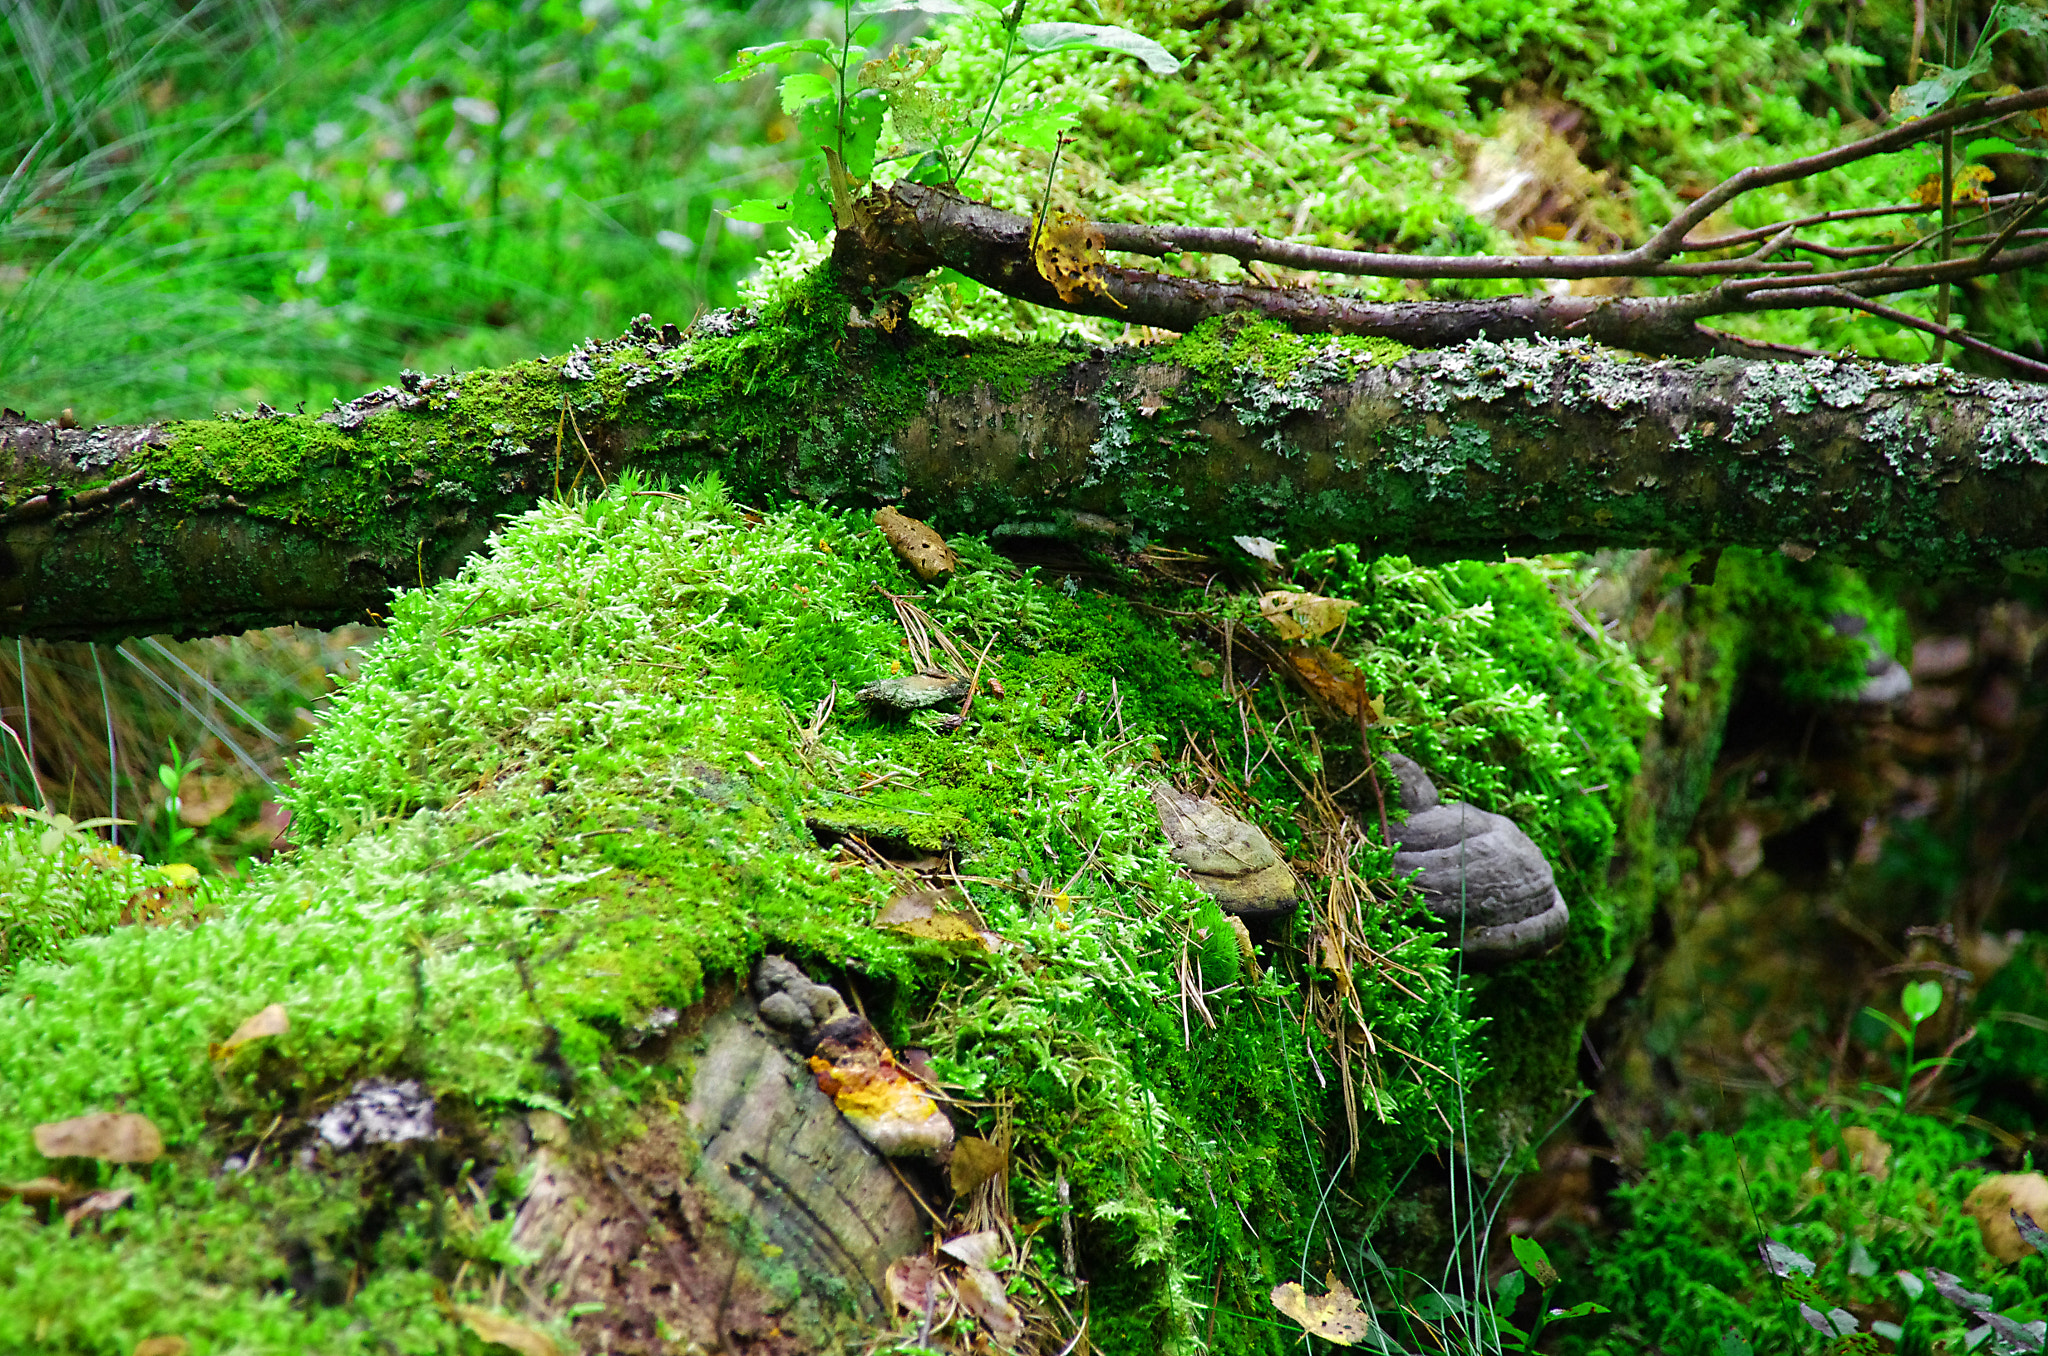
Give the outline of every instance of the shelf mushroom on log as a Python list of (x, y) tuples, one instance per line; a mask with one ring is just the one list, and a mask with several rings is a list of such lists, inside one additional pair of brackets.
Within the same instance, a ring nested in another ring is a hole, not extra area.
[(1404, 876), (1420, 871), (1415, 883), (1429, 911), (1459, 944), (1470, 969), (1490, 969), (1550, 950), (1562, 940), (1569, 925), (1569, 913), (1546, 859), (1532, 840), (1508, 818), (1459, 801), (1442, 802), (1432, 781), (1418, 764), (1398, 752), (1387, 755), (1398, 782), (1405, 821), (1393, 827), (1395, 873)]

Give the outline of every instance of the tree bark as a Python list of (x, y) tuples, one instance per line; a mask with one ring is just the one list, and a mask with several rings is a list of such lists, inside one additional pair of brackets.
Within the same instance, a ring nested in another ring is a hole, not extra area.
[(1818, 359), (1803, 364), (1632, 360), (1579, 343), (1479, 341), (1401, 356), (1356, 340), (1300, 338), (1272, 325), (1226, 321), (1168, 347), (1093, 351), (951, 340), (846, 324), (847, 298), (819, 282), (770, 323), (720, 312), (686, 335), (640, 321), (623, 338), (552, 361), (402, 383), (317, 416), (260, 414), (130, 428), (68, 430), (11, 416), (0, 422), (0, 633), (50, 637), (193, 634), (288, 622), (325, 626), (380, 611), (390, 591), (456, 570), (499, 517), (612, 478), (629, 465), (672, 479), (715, 471), (742, 497), (794, 496), (843, 505), (899, 504), (945, 531), (1084, 535), (1095, 532), (1220, 543), (1237, 534), (1433, 557), (1624, 547), (1781, 546), (1928, 573), (2048, 573), (2048, 389), (1913, 367)]

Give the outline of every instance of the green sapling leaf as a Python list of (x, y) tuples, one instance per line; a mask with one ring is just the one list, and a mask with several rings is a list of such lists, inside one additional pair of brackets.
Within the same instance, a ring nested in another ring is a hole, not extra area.
[(1940, 1007), (1942, 992), (1940, 984), (1932, 979), (1907, 984), (1901, 994), (1901, 1009), (1916, 1027), (1933, 1015)]
[(1718, 1356), (1754, 1356), (1752, 1344), (1732, 1326), (1722, 1334), (1719, 1344)]
[(750, 199), (724, 210), (722, 214), (730, 219), (746, 222), (765, 224), (791, 220), (792, 215), (789, 201), (777, 202), (766, 199)]
[(1547, 1317), (1552, 1321), (1565, 1320), (1595, 1314), (1602, 1314), (1610, 1312), (1608, 1307), (1593, 1301), (1583, 1301), (1568, 1308), (1554, 1308), (1548, 1311)]
[(1156, 41), (1121, 27), (1063, 23), (1022, 24), (1017, 31), (1017, 41), (1029, 52), (1040, 54), (1063, 51), (1096, 50), (1129, 55), (1139, 58), (1154, 74), (1169, 75), (1178, 72), (1181, 63)]
[(1916, 1273), (1901, 1270), (1894, 1273), (1909, 1301), (1918, 1300), (1925, 1292), (1926, 1284)]
[(788, 76), (780, 84), (781, 110), (790, 115), (816, 100), (831, 98), (835, 92), (832, 83), (824, 77), (814, 73), (801, 73)]
[(868, 2), (854, 5), (848, 13), (855, 22), (888, 14), (914, 12), (932, 15), (963, 15), (971, 12), (968, 7), (953, 0), (868, 0)]
[(1510, 1247), (1519, 1264), (1539, 1286), (1546, 1289), (1558, 1282), (1559, 1275), (1541, 1245), (1536, 1240), (1519, 1236), (1511, 1236)]

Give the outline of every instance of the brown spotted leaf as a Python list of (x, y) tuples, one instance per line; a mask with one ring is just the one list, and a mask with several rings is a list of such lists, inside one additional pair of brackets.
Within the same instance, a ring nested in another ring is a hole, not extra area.
[(286, 1008), (281, 1004), (271, 1004), (241, 1023), (226, 1041), (210, 1045), (210, 1058), (217, 1061), (228, 1058), (240, 1049), (254, 1041), (288, 1033), (289, 1020)]
[(102, 1112), (33, 1127), (33, 1139), (40, 1153), (49, 1158), (84, 1157), (119, 1163), (151, 1163), (162, 1156), (164, 1146), (159, 1132), (152, 1122), (140, 1114)]
[(891, 507), (884, 507), (875, 513), (874, 520), (896, 555), (924, 583), (937, 582), (952, 574), (958, 567), (957, 555), (938, 532), (922, 521), (910, 517)]
[(1306, 1332), (1340, 1345), (1355, 1345), (1370, 1336), (1371, 1324), (1356, 1297), (1331, 1274), (1326, 1277), (1327, 1293), (1320, 1296), (1309, 1296), (1299, 1283), (1289, 1282), (1275, 1287), (1269, 1296), (1275, 1307), (1302, 1326)]
[(1085, 218), (1072, 212), (1056, 209), (1034, 220), (1031, 251), (1038, 273), (1053, 286), (1063, 302), (1072, 303), (1088, 293), (1116, 301), (1100, 274), (1105, 239), (1099, 231), (1091, 229)]

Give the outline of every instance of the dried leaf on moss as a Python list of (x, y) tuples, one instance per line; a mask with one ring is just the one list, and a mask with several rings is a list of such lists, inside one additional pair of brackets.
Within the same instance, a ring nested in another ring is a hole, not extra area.
[(178, 1335), (157, 1335), (140, 1340), (134, 1348), (130, 1356), (185, 1356), (190, 1349), (187, 1339)]
[(1001, 938), (986, 929), (981, 918), (949, 889), (929, 889), (905, 894), (893, 899), (876, 919), (876, 926), (905, 936), (951, 944), (991, 953), (1001, 949)]
[(1371, 1323), (1355, 1296), (1332, 1273), (1326, 1276), (1327, 1294), (1311, 1297), (1299, 1283), (1289, 1282), (1275, 1287), (1269, 1296), (1275, 1307), (1298, 1323), (1310, 1334), (1340, 1345), (1354, 1345), (1370, 1336)]
[(508, 1348), (522, 1356), (562, 1356), (560, 1347), (548, 1334), (522, 1321), (475, 1306), (453, 1305), (451, 1311), (454, 1317), (482, 1340)]
[(245, 1046), (255, 1041), (288, 1033), (290, 1023), (286, 1008), (281, 1004), (271, 1004), (241, 1023), (226, 1041), (210, 1045), (210, 1057), (216, 1061), (226, 1059)]
[(48, 1158), (84, 1157), (119, 1163), (151, 1163), (162, 1156), (164, 1146), (158, 1128), (146, 1117), (132, 1113), (98, 1113), (33, 1127), (33, 1136), (37, 1149)]
[(1273, 589), (1260, 596), (1260, 615), (1274, 626), (1284, 640), (1293, 641), (1316, 638), (1339, 628), (1356, 603), (1306, 592)]
[(1384, 698), (1367, 692), (1365, 675), (1355, 664), (1327, 646), (1295, 646), (1288, 649), (1286, 656), (1290, 666), (1314, 695), (1331, 708), (1352, 720), (1376, 725), (1384, 716)]
[(924, 522), (910, 517), (891, 507), (885, 507), (876, 511), (874, 519), (894, 553), (924, 583), (935, 583), (949, 576), (958, 568), (958, 557), (941, 534)]

